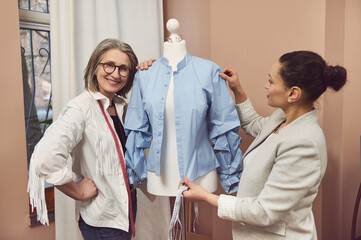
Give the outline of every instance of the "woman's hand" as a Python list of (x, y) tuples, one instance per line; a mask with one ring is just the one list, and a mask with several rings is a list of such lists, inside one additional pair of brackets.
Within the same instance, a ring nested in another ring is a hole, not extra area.
[(156, 59), (149, 59), (149, 60), (141, 62), (139, 66), (137, 66), (137, 70), (146, 70), (151, 66), (154, 61), (156, 61)]
[(78, 184), (73, 181), (63, 185), (59, 185), (55, 186), (55, 187), (68, 196), (76, 200), (85, 201), (86, 201), (94, 197), (98, 194), (98, 190), (96, 186), (92, 180), (88, 178), (83, 178)]
[[(220, 197), (214, 194), (210, 193), (202, 187), (198, 185), (191, 182), (187, 177), (183, 177), (184, 183), (186, 185), (190, 188), (189, 189), (183, 192), (183, 196), (187, 199), (194, 201), (205, 201), (211, 205), (215, 207), (218, 207), (218, 198)], [(180, 183), (180, 187), (182, 184), (183, 183)]]
[(189, 189), (183, 192), (183, 196), (188, 199), (190, 200), (197, 201), (204, 201), (206, 197), (208, 192), (202, 187), (198, 185), (193, 183), (186, 177), (184, 177), (183, 180), (184, 180), (184, 184), (188, 186), (189, 188)]
[(220, 73), (220, 77), (227, 81), (229, 86), (231, 90), (234, 94), (235, 96), (236, 104), (243, 102), (247, 100), (247, 97), (240, 83), (237, 72), (233, 69), (228, 68), (224, 68), (222, 73)]
[(77, 184), (80, 189), (82, 190), (81, 192), (83, 193), (81, 198), (85, 201), (90, 199), (94, 197), (98, 194), (98, 190), (95, 184), (92, 180), (88, 178), (84, 178)]

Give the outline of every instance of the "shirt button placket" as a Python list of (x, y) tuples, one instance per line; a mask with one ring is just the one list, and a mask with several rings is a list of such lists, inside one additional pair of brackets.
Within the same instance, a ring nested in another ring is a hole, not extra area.
[[(167, 76), (167, 79), (171, 78), (170, 77), (171, 71), (169, 68), (166, 72)], [(169, 85), (166, 83), (165, 82), (164, 87), (167, 87)]]

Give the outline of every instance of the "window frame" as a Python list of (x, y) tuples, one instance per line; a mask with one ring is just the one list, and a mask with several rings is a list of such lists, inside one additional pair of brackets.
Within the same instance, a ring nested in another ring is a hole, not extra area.
[[(45, 31), (49, 32), (49, 37), (50, 35), (50, 13), (46, 13), (35, 11), (19, 9), (19, 18), (20, 22), (19, 31), (22, 29), (32, 30)], [(54, 194), (54, 186), (45, 188), (45, 198), (48, 211), (48, 217), (50, 223), (55, 220)], [(29, 200), (29, 217), (30, 223), (29, 221), (30, 226), (42, 225), (37, 220), (37, 216), (36, 207), (33, 211), (30, 202), (30, 198)], [(48, 58), (50, 59), (51, 54)], [(51, 51), (49, 48), (49, 53)], [(49, 44), (50, 47), (50, 42)]]

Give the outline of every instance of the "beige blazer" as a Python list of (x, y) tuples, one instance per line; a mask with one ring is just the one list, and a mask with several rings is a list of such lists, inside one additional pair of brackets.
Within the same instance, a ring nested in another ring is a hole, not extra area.
[(237, 195), (234, 206), (234, 213), (224, 218), (233, 220), (232, 232), (234, 239), (265, 239), (270, 240), (277, 239), (304, 240), (317, 238), (312, 208), (312, 203), (317, 194), (319, 186), (326, 169), (327, 161), (326, 145), (324, 135), (318, 123), (318, 118), (315, 110), (308, 112), (281, 129), (278, 134), (274, 134), (266, 142), (262, 143), (286, 118), (282, 110), (277, 110), (269, 118), (263, 118), (256, 113), (248, 99), (245, 103), (236, 105), (242, 128), (248, 133), (256, 138), (245, 153), (243, 157), (247, 156), (256, 146), (260, 145), (259, 150), (249, 162), (243, 171), (240, 181)]

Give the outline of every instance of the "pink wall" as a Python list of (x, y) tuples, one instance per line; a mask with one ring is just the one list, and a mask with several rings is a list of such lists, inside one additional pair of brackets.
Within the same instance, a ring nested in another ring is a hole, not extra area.
[[(190, 54), (212, 60), (222, 67), (229, 67), (237, 69), (240, 77), (244, 83), (244, 87), (258, 112), (263, 115), (269, 114), (274, 110), (266, 105), (264, 86), (271, 65), (283, 53), (288, 51), (305, 49), (315, 51), (324, 56), (332, 64), (338, 64), (345, 65), (349, 72), (349, 82), (344, 90), (338, 93), (329, 92), (322, 97), (317, 104), (320, 123), (324, 129), (328, 145), (329, 162), (327, 171), (313, 209), (315, 216), (319, 239), (350, 239), (350, 233), (352, 214), (356, 194), (361, 178), (360, 169), (360, 159), (361, 111), (357, 104), (361, 103), (360, 85), (361, 71), (359, 65), (361, 61), (361, 31), (359, 27), (361, 20), (361, 2), (356, 0), (333, 0), (315, 1), (311, 0), (299, 1), (278, 0), (274, 1), (216, 0), (211, 1), (201, 0), (185, 0), (181, 1), (165, 0), (164, 16), (166, 21), (170, 18), (177, 18), (181, 24), (179, 32), (187, 42), (187, 47)], [(212, 236), (216, 239), (231, 239), (229, 222), (221, 220), (217, 217), (216, 210), (212, 209), (212, 221), (206, 214), (206, 219), (201, 219), (204, 226), (199, 227), (199, 232)], [(252, 140), (241, 133), (243, 140), (241, 148), (245, 150)]]
[(0, 108), (2, 113), (0, 123), (0, 189), (1, 193), (0, 202), (0, 239), (55, 239), (54, 224), (49, 227), (40, 226), (31, 228), (28, 226), (29, 222), (28, 211), (28, 196), (26, 191), (27, 183), (27, 173), (25, 131), (23, 100), (23, 92), (21, 68), (20, 45), (19, 18), (17, 1), (9, 0), (4, 0), (0, 9), (0, 27), (2, 34), (0, 41), (1, 56), (0, 63), (0, 79), (1, 83), (0, 94)]
[[(342, 209), (341, 205), (342, 201), (342, 174), (341, 170), (343, 165), (342, 160), (342, 139), (343, 127), (342, 127), (344, 116), (341, 114), (344, 108), (343, 99), (343, 92), (339, 92), (335, 94), (328, 92), (324, 96), (324, 123), (323, 127), (328, 147), (328, 167), (323, 182), (323, 202), (322, 207), (323, 211), (322, 220), (324, 226), (322, 233), (323, 239), (342, 239)], [(325, 56), (331, 64), (344, 64), (344, 50), (345, 10), (345, 1), (328, 1), (326, 5), (325, 48)]]
[[(361, 2), (356, 0), (345, 0), (345, 6), (344, 63), (349, 71), (349, 82), (343, 93), (343, 121), (342, 126), (343, 130), (342, 137), (342, 168), (336, 170), (341, 172), (342, 180), (342, 202), (337, 206), (341, 205), (342, 213), (341, 217), (342, 227), (342, 239), (348, 239), (350, 236), (350, 227), (354, 203), (359, 185), (361, 181), (361, 157), (360, 153), (361, 121), (361, 109), (360, 105), (361, 101), (361, 70), (360, 66), (361, 60), (361, 30), (360, 26), (361, 20)], [(357, 235), (361, 236), (361, 212), (360, 210), (358, 224)], [(333, 116), (328, 116), (328, 120), (332, 121)]]
[[(164, 11), (164, 26), (166, 26), (166, 22), (171, 18), (174, 18), (180, 21), (180, 27), (178, 31), (178, 35), (182, 35), (187, 44), (187, 50), (192, 54), (204, 58), (208, 59), (211, 57), (210, 46), (211, 42), (210, 35), (210, 0), (200, 0), (194, 1), (190, 0), (180, 1), (172, 1), (166, 0), (163, 1)], [(169, 35), (169, 33), (166, 28), (164, 31), (166, 39)]]

